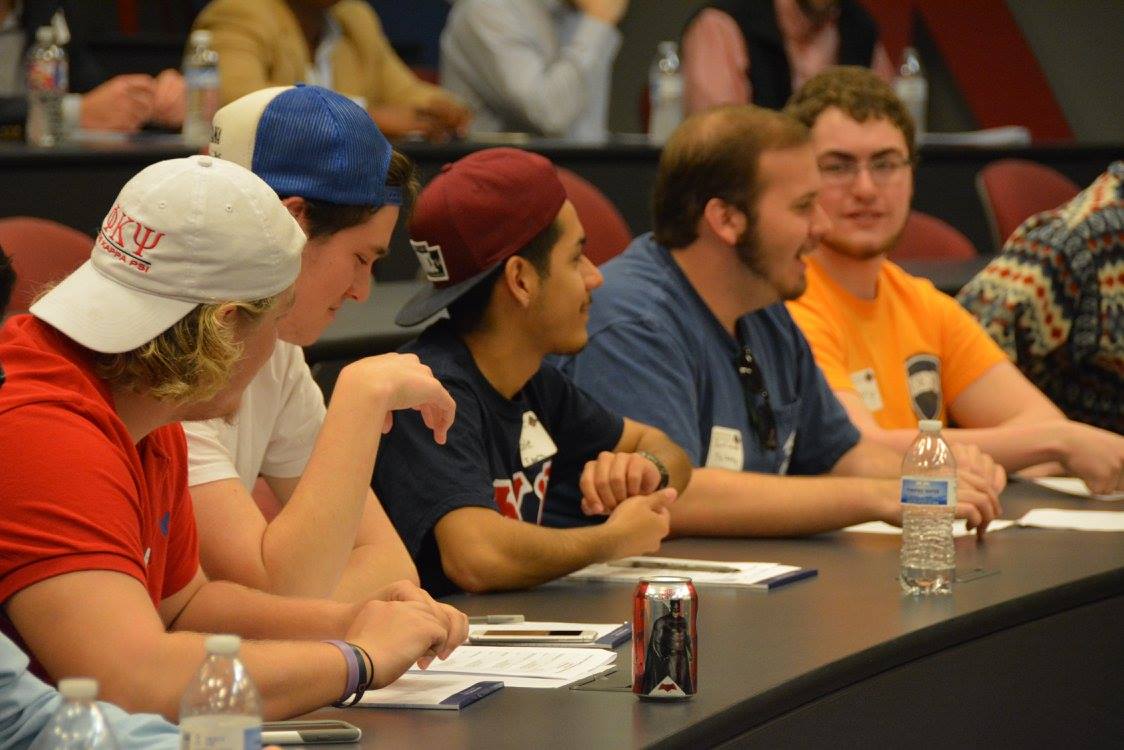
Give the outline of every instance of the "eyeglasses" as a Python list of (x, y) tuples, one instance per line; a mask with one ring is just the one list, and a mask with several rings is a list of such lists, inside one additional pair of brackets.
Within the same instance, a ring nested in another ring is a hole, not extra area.
[[(743, 343), (736, 364), (742, 387), (749, 419), (762, 450), (771, 451), (777, 449), (777, 434), (775, 417), (763, 378), (751, 349)], [(759, 400), (763, 406), (758, 408)]]
[(853, 183), (863, 168), (867, 170), (873, 183), (880, 186), (889, 183), (904, 168), (910, 165), (910, 160), (899, 154), (888, 154), (863, 162), (853, 159), (831, 158), (818, 163), (818, 169), (825, 184), (836, 186), (847, 186)]

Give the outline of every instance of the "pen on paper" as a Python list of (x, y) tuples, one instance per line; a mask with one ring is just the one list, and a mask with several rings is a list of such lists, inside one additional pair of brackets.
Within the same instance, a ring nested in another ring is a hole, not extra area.
[(607, 564), (612, 567), (686, 571), (724, 573), (737, 573), (741, 570), (735, 567), (704, 564), (700, 563), (692, 563), (688, 561), (671, 563), (659, 561), (635, 560), (626, 560), (628, 561), (611, 562)]

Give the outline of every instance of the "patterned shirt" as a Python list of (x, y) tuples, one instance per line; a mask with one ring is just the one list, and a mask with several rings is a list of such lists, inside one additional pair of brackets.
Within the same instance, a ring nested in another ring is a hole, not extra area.
[(1025, 374), (1072, 419), (1124, 434), (1124, 161), (1117, 161), (1085, 190), (1064, 206), (1032, 216), (1011, 235), (1002, 253), (961, 290), (959, 299)]

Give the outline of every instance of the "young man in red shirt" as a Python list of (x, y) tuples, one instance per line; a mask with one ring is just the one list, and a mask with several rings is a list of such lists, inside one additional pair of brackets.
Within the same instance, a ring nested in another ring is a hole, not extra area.
[[(252, 639), (293, 639), (245, 643), (241, 655), (262, 693), (266, 718), (301, 714), (356, 692), (362, 682), (385, 686), (417, 660), (447, 655), (466, 634), (464, 615), (434, 601), (411, 584), (393, 585), (369, 602), (354, 604), (280, 598), (206, 578), (199, 567), (197, 537), (186, 481), (186, 447), (179, 421), (225, 415), (236, 410), (243, 389), (274, 348), (278, 320), (290, 306), (305, 236), (269, 186), (242, 167), (207, 156), (153, 164), (127, 183), (103, 223), (89, 261), (0, 330), (0, 354), (9, 378), (0, 396), (0, 602), (4, 607), (0, 627), (38, 660), (38, 670), (56, 677), (79, 674), (98, 677), (103, 697), (126, 708), (177, 716), (180, 694), (203, 658), (203, 632), (233, 632)], [(301, 639), (338, 639), (326, 643), (292, 642)]]

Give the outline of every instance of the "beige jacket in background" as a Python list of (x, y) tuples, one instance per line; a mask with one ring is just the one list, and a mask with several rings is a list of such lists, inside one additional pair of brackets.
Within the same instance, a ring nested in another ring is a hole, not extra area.
[[(213, 33), (213, 47), (219, 54), (222, 104), (226, 104), (250, 92), (270, 86), (291, 85), (303, 82), (311, 62), (309, 50), (296, 17), (284, 0), (213, 0), (197, 17), (192, 29), (207, 29)], [(432, 98), (455, 99), (449, 93), (417, 78), (393, 51), (372, 8), (363, 0), (341, 0), (328, 11), (342, 28), (342, 36), (333, 53), (333, 89), (344, 95), (365, 98), (368, 108), (386, 104), (423, 105)]]

